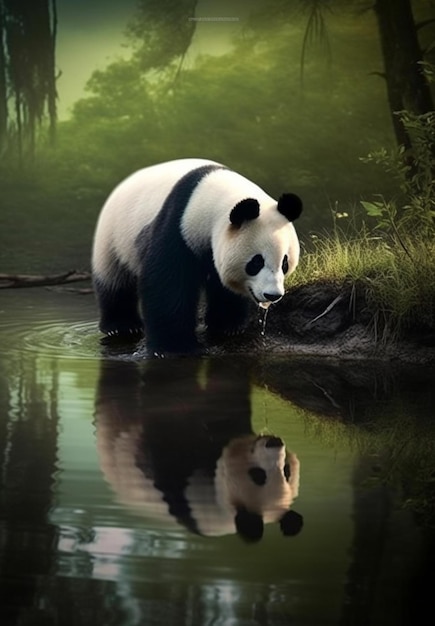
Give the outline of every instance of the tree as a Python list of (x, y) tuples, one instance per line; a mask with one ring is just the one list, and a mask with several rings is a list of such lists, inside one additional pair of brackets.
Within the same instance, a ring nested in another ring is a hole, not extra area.
[(388, 100), (397, 143), (408, 149), (412, 148), (412, 139), (397, 112), (406, 110), (417, 116), (426, 114), (434, 109), (434, 105), (430, 88), (423, 69), (423, 54), (418, 37), (418, 27), (414, 20), (411, 4), (411, 0), (375, 0), (374, 9), (377, 17), (384, 64), (384, 74), (386, 83)]
[(0, 139), (3, 151), (15, 140), (20, 162), (21, 163), (25, 155), (34, 156), (37, 127), (48, 117), (50, 141), (54, 142), (57, 116), (56, 102), (55, 50), (57, 26), (56, 0), (0, 0)]
[[(422, 27), (435, 22), (435, 18), (426, 21), (422, 24), (416, 24), (413, 14), (411, 0), (376, 0), (370, 7), (364, 2), (365, 8), (372, 8), (376, 13), (384, 67), (383, 72), (376, 72), (385, 78), (388, 102), (395, 135), (398, 145), (402, 145), (407, 149), (412, 148), (412, 139), (398, 112), (406, 110), (417, 116), (426, 114), (435, 108), (429, 84), (424, 72), (423, 63), (424, 55), (419, 42), (418, 31)], [(326, 27), (325, 12), (331, 9), (333, 2), (329, 0), (298, 0), (308, 14), (308, 18), (301, 57), (302, 73), (306, 49), (310, 41), (321, 40), (325, 43), (329, 54), (329, 44)]]
[(195, 10), (199, 0), (139, 0), (136, 15), (129, 25), (127, 32), (136, 49), (136, 57), (143, 72), (165, 69), (171, 62), (177, 59), (180, 61), (176, 74), (177, 76), (186, 53), (192, 41), (196, 26), (195, 17)]

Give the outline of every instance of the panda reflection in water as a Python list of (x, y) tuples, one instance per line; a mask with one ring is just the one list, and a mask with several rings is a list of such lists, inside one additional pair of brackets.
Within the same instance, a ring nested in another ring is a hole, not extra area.
[(248, 321), (250, 301), (266, 308), (284, 295), (284, 278), (296, 268), (299, 258), (299, 241), (292, 222), (299, 217), (303, 207), (299, 197), (291, 193), (284, 194), (276, 201), (250, 180), (218, 163), (203, 159), (182, 159), (151, 166), (136, 172), (119, 184), (108, 198), (101, 212), (95, 233), (92, 260), (93, 281), (100, 310), (100, 330), (110, 336), (131, 336), (145, 331), (148, 349), (154, 352), (191, 352), (197, 349), (196, 325), (200, 294), (205, 291), (206, 299), (205, 325), (211, 337), (221, 338), (241, 332)]
[(300, 465), (296, 454), (287, 451), (282, 438), (269, 434), (254, 434), (251, 425), (250, 384), (247, 363), (232, 358), (230, 363), (223, 359), (212, 359), (204, 363), (202, 359), (174, 360), (149, 360), (142, 363), (103, 361), (96, 397), (96, 435), (100, 465), (105, 478), (121, 503), (160, 525), (177, 522), (195, 534), (213, 536), (238, 533), (244, 540), (253, 542), (262, 539), (265, 523), (277, 522), (284, 536), (296, 535), (303, 526), (302, 516), (291, 508), (294, 499), (298, 496)]

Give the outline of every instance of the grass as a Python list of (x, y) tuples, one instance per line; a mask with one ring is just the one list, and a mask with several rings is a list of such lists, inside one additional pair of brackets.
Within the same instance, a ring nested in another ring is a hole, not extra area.
[(402, 237), (400, 242), (392, 237), (374, 235), (364, 228), (351, 236), (334, 227), (334, 232), (330, 235), (312, 236), (310, 249), (302, 253), (299, 267), (289, 281), (289, 287), (293, 288), (300, 285), (318, 282), (328, 282), (354, 287), (363, 293), (372, 321), (372, 327), (377, 339), (396, 339), (409, 331), (420, 332), (435, 332), (435, 237), (429, 240), (410, 236)]

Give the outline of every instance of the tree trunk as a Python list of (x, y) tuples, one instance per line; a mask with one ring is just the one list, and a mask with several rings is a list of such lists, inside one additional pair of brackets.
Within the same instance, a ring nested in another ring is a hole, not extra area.
[(408, 148), (412, 148), (412, 142), (400, 119), (395, 113), (406, 109), (416, 115), (421, 115), (433, 110), (434, 106), (430, 89), (421, 64), (423, 57), (412, 12), (410, 0), (376, 0), (374, 7), (377, 17), (384, 63), (388, 98), (394, 130), (398, 144)]
[[(48, 118), (48, 129), (50, 140), (54, 144), (57, 118), (56, 99), (55, 51), (57, 30), (57, 21), (56, 0), (0, 0), (1, 15), (0, 30), (3, 48), (0, 52), (0, 140), (2, 119), (1, 100), (2, 96), (2, 51), (5, 77), (11, 97), (15, 100), (15, 112), (9, 111), (11, 136), (16, 137), (20, 166), (26, 157), (34, 158), (37, 131), (42, 121)], [(13, 135), (15, 125), (18, 133)]]
[(1, 155), (6, 146), (8, 113), (7, 108), (7, 91), (6, 68), (6, 59), (4, 43), (4, 27), (5, 29), (3, 8), (0, 4), (0, 155)]
[(48, 83), (47, 96), (48, 104), (49, 126), (49, 135), (51, 144), (54, 145), (56, 137), (57, 109), (57, 95), (56, 80), (55, 57), (57, 30), (57, 17), (56, 0), (51, 0), (51, 17), (49, 42), (48, 67)]

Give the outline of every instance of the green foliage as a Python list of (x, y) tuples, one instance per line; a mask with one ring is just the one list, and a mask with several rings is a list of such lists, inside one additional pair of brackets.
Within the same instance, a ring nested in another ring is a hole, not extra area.
[(366, 228), (347, 236), (341, 229), (335, 228), (334, 235), (312, 236), (311, 250), (302, 253), (300, 265), (289, 281), (289, 286), (319, 281), (326, 281), (342, 284), (350, 284), (363, 293), (372, 319), (372, 329), (376, 340), (382, 342), (397, 338), (415, 330), (435, 329), (435, 240), (428, 240), (410, 236), (404, 240), (407, 253), (399, 246), (394, 245), (382, 236), (376, 236)]
[[(70, 120), (60, 124), (57, 152), (44, 151), (38, 160), (39, 172), (49, 178), (56, 172), (58, 183), (69, 187), (68, 195), (96, 193), (96, 200), (132, 170), (167, 159), (189, 156), (202, 156), (216, 159), (240, 171), (257, 182), (274, 196), (288, 190), (299, 192), (308, 208), (301, 223), (302, 228), (314, 227), (327, 219), (327, 196), (343, 199), (356, 198), (375, 185), (382, 188), (382, 175), (360, 163), (358, 156), (379, 143), (388, 144), (392, 136), (388, 125), (387, 110), (378, 105), (384, 98), (381, 86), (362, 72), (355, 77), (355, 64), (360, 63), (359, 50), (353, 46), (343, 48), (341, 67), (334, 84), (320, 73), (302, 94), (299, 88), (299, 60), (306, 16), (302, 14), (291, 22), (281, 20), (275, 26), (274, 35), (262, 38), (255, 33), (244, 31), (232, 50), (219, 57), (203, 56), (185, 66), (174, 84), (174, 72), (178, 71), (176, 55), (164, 68), (153, 68), (137, 54), (140, 33), (144, 34), (144, 46), (151, 46), (147, 33), (138, 24), (131, 58), (118, 61), (93, 74), (87, 85), (87, 96), (76, 103)], [(154, 34), (162, 43), (170, 34), (170, 24), (160, 25), (160, 12), (155, 11), (153, 24)], [(350, 43), (355, 35), (355, 21), (346, 21), (344, 28)], [(187, 23), (188, 4), (178, 18)], [(367, 129), (363, 136), (357, 129), (363, 126)], [(345, 162), (346, 176), (341, 174)]]
[(138, 0), (137, 13), (128, 26), (128, 34), (135, 50), (135, 57), (143, 71), (166, 68), (173, 60), (185, 55), (191, 43), (195, 30), (196, 23), (193, 18), (198, 0)]
[(400, 192), (391, 200), (380, 199), (372, 202), (365, 201), (361, 203), (369, 216), (375, 218), (377, 222), (377, 227), (390, 233), (403, 245), (403, 236), (410, 232), (416, 233), (425, 237), (434, 237), (435, 231), (435, 112), (430, 112), (424, 115), (417, 116), (403, 110), (398, 114), (412, 141), (412, 150), (407, 152), (403, 146), (389, 152), (385, 149), (372, 152), (361, 161), (368, 163), (373, 162), (378, 165), (389, 175), (393, 177)]
[[(69, 119), (58, 124), (57, 149), (40, 140), (36, 160), (23, 172), (4, 159), (0, 169), (2, 211), (0, 222), (2, 261), (10, 263), (22, 246), (22, 230), (12, 230), (18, 214), (31, 234), (47, 220), (52, 238), (61, 241), (65, 227), (75, 243), (74, 256), (87, 259), (95, 219), (106, 196), (121, 179), (136, 169), (172, 158), (195, 156), (217, 159), (253, 179), (275, 197), (289, 190), (301, 194), (306, 208), (297, 228), (302, 235), (327, 223), (329, 198), (343, 202), (366, 197), (372, 188), (387, 194), (390, 188), (383, 171), (360, 162), (359, 155), (368, 153), (375, 146), (390, 145), (392, 137), (383, 84), (366, 71), (380, 62), (376, 31), (367, 16), (328, 13), (328, 27), (334, 39), (334, 75), (325, 72), (325, 66), (312, 54), (306, 55), (306, 69), (310, 77), (302, 93), (299, 80), (301, 48), (308, 14), (294, 9), (303, 5), (279, 0), (262, 5), (265, 12), (254, 28), (247, 21), (233, 46), (220, 56), (189, 57), (180, 69), (180, 63), (196, 24), (188, 18), (194, 15), (195, 2), (139, 2), (139, 11), (130, 28), (130, 58), (120, 59), (91, 75), (85, 96), (76, 102)], [(267, 19), (273, 3), (278, 11), (275, 20)], [(46, 249), (39, 244), (38, 255), (42, 258)], [(51, 252), (47, 249), (47, 260), (51, 261)]]
[(308, 15), (307, 23), (302, 45), (300, 68), (300, 73), (301, 83), (304, 83), (304, 74), (306, 57), (309, 48), (315, 45), (318, 46), (322, 55), (326, 60), (329, 66), (332, 59), (331, 47), (326, 22), (325, 13), (331, 11), (330, 0), (300, 0), (300, 3)]

